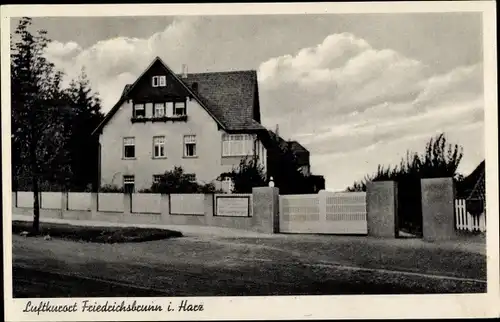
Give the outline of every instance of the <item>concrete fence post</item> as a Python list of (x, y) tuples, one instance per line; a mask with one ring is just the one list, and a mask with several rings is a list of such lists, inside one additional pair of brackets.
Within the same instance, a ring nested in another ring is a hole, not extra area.
[(208, 193), (204, 195), (204, 205), (205, 215), (204, 213), (205, 219), (205, 224), (209, 226), (212, 225), (212, 220), (214, 212), (214, 206), (215, 208), (214, 201), (215, 198), (213, 194)]
[(123, 193), (123, 214), (122, 214), (124, 218), (132, 213), (132, 194), (130, 193)]
[(170, 199), (169, 194), (161, 194), (161, 222), (165, 224), (169, 224), (171, 223), (170, 216)]
[(91, 192), (91, 217), (92, 219), (96, 219), (98, 216), (98, 207), (99, 209), (98, 202), (98, 192)]
[(275, 233), (279, 232), (279, 189), (276, 187), (256, 187), (252, 189), (252, 198), (253, 200), (252, 204), (253, 208), (252, 225), (252, 230), (264, 233)]
[(367, 203), (367, 228), (369, 236), (380, 237), (396, 238), (397, 222), (397, 184), (393, 181), (380, 181), (376, 182), (368, 182), (367, 185), (366, 197)]
[(455, 225), (455, 212), (454, 205), (455, 195), (453, 178), (434, 178), (430, 179), (421, 179), (422, 205), (422, 221), (423, 239), (427, 241), (435, 241), (452, 240), (457, 237)]
[(64, 214), (68, 209), (68, 193), (67, 191), (63, 191), (61, 194), (61, 204), (60, 217), (61, 219), (64, 218)]

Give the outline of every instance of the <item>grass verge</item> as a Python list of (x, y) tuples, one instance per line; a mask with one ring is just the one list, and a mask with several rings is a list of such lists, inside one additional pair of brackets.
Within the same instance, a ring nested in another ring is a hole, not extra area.
[[(53, 238), (57, 238), (75, 241), (82, 241), (96, 243), (128, 243), (149, 241), (180, 237), (183, 236), (181, 232), (172, 230), (153, 228), (123, 227), (104, 227), (82, 226), (54, 223), (41, 223), (38, 235), (44, 236), (48, 235)], [(12, 234), (21, 234), (24, 232), (31, 232), (26, 236), (33, 236), (32, 229), (32, 223), (24, 221), (12, 221)]]

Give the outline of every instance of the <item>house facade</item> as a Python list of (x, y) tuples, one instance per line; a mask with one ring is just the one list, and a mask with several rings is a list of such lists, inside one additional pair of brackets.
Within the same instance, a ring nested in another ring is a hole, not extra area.
[(99, 138), (99, 185), (113, 185), (135, 191), (148, 188), (165, 172), (180, 166), (198, 182), (203, 183), (215, 182), (222, 173), (230, 172), (244, 157), (255, 156), (266, 170), (267, 152), (258, 135), (266, 130), (260, 123), (260, 110), (258, 94), (257, 76), (255, 71), (244, 71), (194, 74), (175, 74), (158, 56), (133, 84), (126, 85), (120, 98), (94, 132)]

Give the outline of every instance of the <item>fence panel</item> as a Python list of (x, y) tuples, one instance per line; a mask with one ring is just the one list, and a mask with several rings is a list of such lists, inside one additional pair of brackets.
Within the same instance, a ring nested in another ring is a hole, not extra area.
[(33, 192), (24, 191), (20, 191), (18, 192), (17, 193), (17, 207), (24, 208), (33, 208), (34, 201), (34, 197)]
[(326, 223), (325, 228), (329, 233), (346, 234), (367, 234), (367, 217), (366, 194), (365, 192), (360, 192), (334, 193), (326, 192), (325, 195), (326, 200), (325, 204), (326, 210)]
[(91, 209), (91, 193), (79, 192), (69, 192), (68, 195), (68, 210), (75, 210), (90, 211)]
[(42, 192), (41, 195), (41, 208), (44, 209), (61, 209), (62, 203), (62, 192)]
[(362, 192), (344, 193), (336, 193), (323, 191), (316, 195), (309, 194), (299, 195), (288, 195), (280, 196), (280, 231), (291, 233), (311, 233), (334, 234), (367, 234), (366, 201), (366, 193)]
[(98, 196), (98, 209), (99, 211), (122, 212), (124, 211), (124, 197), (123, 193), (99, 193)]
[(134, 193), (132, 196), (132, 213), (154, 213), (161, 214), (161, 207), (162, 195), (160, 194), (142, 193), (144, 194), (138, 193)]
[(478, 216), (474, 216), (469, 212), (467, 210), (466, 199), (455, 199), (455, 208), (456, 228), (457, 230), (474, 232), (475, 231), (486, 232), (486, 216), (485, 212), (484, 212)]
[(170, 214), (187, 215), (205, 215), (205, 194), (170, 194)]

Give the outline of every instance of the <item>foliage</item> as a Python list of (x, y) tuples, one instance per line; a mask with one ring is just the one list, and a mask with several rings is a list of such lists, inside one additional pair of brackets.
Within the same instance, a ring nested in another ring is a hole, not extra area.
[(111, 184), (105, 184), (99, 188), (99, 192), (106, 193), (124, 193), (125, 191), (123, 187), (119, 187), (115, 185)]
[(264, 167), (258, 162), (258, 158), (254, 156), (255, 157), (246, 157), (241, 160), (237, 168), (233, 168), (232, 172), (228, 174), (232, 179), (234, 186), (234, 192), (239, 193), (251, 193), (253, 187), (257, 187), (266, 186), (266, 180), (264, 171)]
[(375, 174), (365, 176), (363, 180), (357, 181), (345, 190), (350, 191), (366, 191), (366, 183), (372, 181), (379, 181), (390, 180), (398, 182), (405, 180), (428, 178), (449, 177), (453, 177), (457, 181), (463, 180), (463, 176), (457, 173), (457, 169), (463, 156), (463, 148), (455, 144), (448, 144), (444, 132), (430, 139), (426, 145), (424, 154), (420, 154), (413, 152), (407, 152), (406, 158), (402, 158), (399, 165), (392, 167), (379, 165)]
[(153, 183), (150, 189), (147, 189), (143, 192), (158, 193), (166, 194), (177, 193), (214, 193), (219, 192), (212, 183), (201, 184), (195, 181), (192, 175), (185, 173), (184, 169), (180, 166), (176, 166), (173, 170), (167, 171), (162, 175), (157, 183)]
[(306, 176), (300, 171), (300, 167), (296, 155), (288, 144), (276, 134), (269, 130), (267, 137), (263, 138), (267, 143), (268, 149), (268, 161), (267, 166), (268, 178), (272, 177), (276, 187), (280, 189), (280, 194), (298, 194), (317, 193), (317, 180), (311, 176)]
[(93, 93), (91, 87), (84, 68), (81, 73), (77, 79), (71, 82), (69, 88), (64, 91), (67, 96), (73, 109), (74, 116), (71, 121), (71, 126), (73, 130), (69, 144), (71, 167), (73, 174), (71, 185), (74, 189), (83, 189), (89, 184), (96, 184), (98, 165), (98, 137), (90, 135), (92, 132), (105, 117), (101, 112), (101, 104), (97, 93)]
[(11, 106), (12, 152), (13, 177), (28, 173), (31, 178), (31, 184), (34, 195), (34, 210), (33, 231), (39, 231), (39, 182), (44, 180), (66, 186), (72, 173), (67, 161), (69, 157), (68, 148), (68, 138), (71, 134), (71, 127), (68, 121), (72, 116), (72, 111), (65, 100), (65, 96), (61, 89), (62, 75), (44, 56), (44, 52), (50, 40), (46, 36), (46, 32), (42, 30), (33, 35), (29, 30), (31, 23), (31, 18), (22, 18), (15, 31), (15, 37), (11, 37)]

